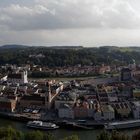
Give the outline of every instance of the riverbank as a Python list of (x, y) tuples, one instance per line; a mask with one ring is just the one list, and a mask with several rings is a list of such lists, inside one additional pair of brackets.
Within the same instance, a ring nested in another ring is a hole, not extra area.
[[(102, 131), (104, 129), (97, 129), (85, 131), (79, 130), (65, 129), (62, 128), (58, 129), (54, 131), (49, 131), (50, 132), (57, 138), (59, 139), (67, 136), (76, 135), (81, 139), (79, 140), (96, 140), (97, 135), (99, 135)], [(0, 118), (0, 127), (4, 127), (2, 126), (6, 127), (10, 126), (21, 131), (26, 132), (32, 131), (32, 129), (28, 129), (26, 126), (26, 123), (24, 122), (17, 121), (11, 120), (4, 118)], [(121, 132), (127, 133), (127, 134), (131, 136), (133, 134), (139, 130), (137, 129), (129, 130), (129, 129), (127, 130), (122, 130)], [(43, 131), (46, 133), (49, 132), (47, 131)]]
[(71, 129), (69, 128), (78, 129), (89, 130), (97, 128), (102, 128), (104, 127), (104, 123), (106, 122), (102, 122), (88, 121), (88, 119), (86, 123), (79, 122), (76, 120), (68, 120), (58, 119), (52, 120), (42, 119), (39, 117), (32, 115), (18, 114), (10, 113), (6, 113), (0, 112), (0, 118), (5, 118), (11, 120), (22, 122), (27, 123), (29, 121), (37, 120), (51, 122), (55, 123), (61, 127), (62, 128)]

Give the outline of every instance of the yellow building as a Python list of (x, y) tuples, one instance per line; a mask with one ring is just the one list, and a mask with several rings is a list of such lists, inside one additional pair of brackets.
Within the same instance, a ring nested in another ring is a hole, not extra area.
[(16, 100), (12, 100), (7, 98), (0, 98), (0, 111), (5, 112), (14, 112), (16, 107)]
[(138, 89), (134, 89), (133, 92), (133, 97), (138, 98), (140, 98), (140, 89), (136, 88)]
[(116, 107), (117, 114), (121, 116), (122, 117), (128, 117), (129, 116), (131, 112), (131, 108), (129, 107), (127, 103), (118, 103), (117, 102)]
[(103, 120), (111, 120), (115, 119), (115, 112), (112, 106), (110, 105), (102, 105), (101, 109), (102, 109), (103, 116)]

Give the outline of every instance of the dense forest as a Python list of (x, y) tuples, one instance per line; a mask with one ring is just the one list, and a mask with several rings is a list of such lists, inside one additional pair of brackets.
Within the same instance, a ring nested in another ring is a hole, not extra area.
[(134, 60), (138, 65), (140, 62), (140, 48), (138, 47), (123, 47), (125, 48), (110, 46), (98, 47), (97, 49), (96, 47), (90, 48), (85, 48), (80, 46), (76, 47), (59, 47), (34, 47), (20, 46), (16, 45), (18, 46), (6, 46), (0, 47), (0, 65), (7, 64), (19, 64), (17, 65), (26, 64), (32, 64), (46, 66), (50, 67), (54, 67), (61, 66), (59, 67), (68, 66), (74, 66), (79, 64), (82, 65), (100, 65), (104, 63), (105, 64), (113, 64), (120, 65), (133, 63)]

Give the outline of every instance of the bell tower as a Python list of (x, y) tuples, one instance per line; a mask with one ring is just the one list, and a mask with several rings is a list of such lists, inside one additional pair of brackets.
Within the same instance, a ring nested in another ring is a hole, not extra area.
[(47, 82), (46, 86), (47, 84), (47, 88), (45, 96), (45, 107), (48, 109), (50, 109), (51, 105), (51, 86), (50, 82)]

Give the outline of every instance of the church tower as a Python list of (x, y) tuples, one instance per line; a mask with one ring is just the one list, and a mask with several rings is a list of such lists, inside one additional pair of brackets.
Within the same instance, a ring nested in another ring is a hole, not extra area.
[(51, 105), (51, 86), (50, 82), (47, 82), (47, 88), (45, 96), (45, 105), (47, 109), (50, 109)]
[(28, 75), (27, 71), (23, 71), (22, 74), (22, 79), (23, 83), (28, 83)]

